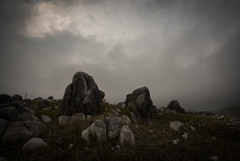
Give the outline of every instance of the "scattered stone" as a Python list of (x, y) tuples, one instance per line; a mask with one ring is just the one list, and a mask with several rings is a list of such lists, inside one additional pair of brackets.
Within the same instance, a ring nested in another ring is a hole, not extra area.
[(89, 128), (85, 129), (84, 131), (82, 131), (81, 135), (83, 140), (90, 141), (89, 138), (89, 133), (90, 135), (89, 130)]
[(47, 147), (47, 143), (42, 140), (41, 138), (37, 138), (35, 137), (31, 139), (24, 144), (23, 149), (25, 151), (29, 151), (36, 150), (38, 149)]
[(192, 126), (189, 127), (194, 131), (196, 131), (196, 129)]
[(128, 126), (129, 125), (125, 125), (121, 128), (120, 135), (120, 145), (123, 146), (128, 145), (135, 146), (135, 138), (132, 131), (131, 130)]
[(150, 134), (153, 134), (155, 132), (152, 130), (148, 130), (149, 135)]
[(171, 121), (170, 124), (170, 128), (176, 131), (179, 131), (179, 128), (184, 125), (184, 124), (179, 121)]
[(13, 122), (6, 130), (2, 137), (2, 141), (5, 142), (24, 142), (28, 140), (33, 136), (31, 132), (24, 126), (23, 122), (19, 121), (15, 121), (17, 122)]
[(73, 144), (69, 144), (69, 149), (71, 150), (73, 148)]
[(66, 115), (61, 115), (63, 116), (59, 116), (58, 119), (58, 123), (59, 125), (63, 125), (63, 126), (68, 124), (69, 123), (69, 119), (70, 117)]
[(116, 109), (117, 112), (120, 113), (121, 113), (121, 110), (120, 109)]
[(188, 133), (187, 132), (183, 132), (185, 133), (181, 136), (185, 139), (189, 138), (188, 137)]
[(173, 141), (174, 146), (175, 145), (178, 144), (179, 140), (180, 139), (176, 139), (174, 140)]
[(185, 110), (182, 108), (177, 100), (173, 100), (168, 104), (167, 108), (173, 111), (174, 111), (181, 113), (185, 113)]
[(43, 136), (47, 133), (47, 128), (42, 122), (32, 121), (25, 121), (23, 122), (26, 128), (31, 132), (34, 137), (38, 137)]
[(119, 116), (119, 113), (117, 111), (113, 110), (112, 109), (111, 113), (116, 116)]
[(82, 113), (77, 113), (73, 115), (72, 115), (69, 120), (69, 123), (72, 124), (80, 122), (84, 120), (85, 120), (85, 115)]
[(45, 115), (41, 115), (41, 120), (45, 123), (52, 123), (52, 121), (50, 117)]
[[(105, 94), (102, 94), (105, 92), (100, 91), (92, 76), (86, 73), (82, 72), (78, 72), (73, 76), (72, 83), (67, 86), (65, 92), (63, 99), (61, 108), (59, 108), (60, 115), (61, 114), (65, 114), (69, 115), (69, 113), (77, 113), (81, 112), (85, 114), (91, 114), (96, 113), (99, 109), (100, 111), (100, 104), (102, 101)], [(72, 106), (72, 111), (68, 108)]]
[(212, 155), (214, 156), (211, 156), (208, 158), (214, 161), (218, 161), (219, 159), (220, 158), (216, 155)]

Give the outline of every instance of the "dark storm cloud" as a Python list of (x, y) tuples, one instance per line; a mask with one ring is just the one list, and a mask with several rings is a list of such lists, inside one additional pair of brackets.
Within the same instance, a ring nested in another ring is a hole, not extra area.
[(62, 97), (66, 86), (71, 80), (73, 74), (79, 70), (87, 72), (94, 77), (100, 88), (105, 91), (107, 100), (114, 103), (124, 100), (126, 94), (141, 86), (149, 87), (154, 103), (160, 106), (166, 106), (171, 99), (178, 99), (187, 110), (209, 110), (238, 104), (238, 94), (240, 90), (239, 82), (240, 78), (239, 70), (240, 14), (240, 1), (208, 0), (195, 1), (177, 0), (140, 0), (124, 1), (100, 0), (62, 1), (58, 0), (32, 1), (28, 0), (16, 1), (0, 1), (0, 15), (1, 21), (0, 32), (1, 38), (0, 71), (1, 75), (0, 84), (0, 92), (12, 94), (17, 93), (24, 95), (27, 91), (29, 98), (40, 96), (45, 97), (52, 95), (58, 98)]

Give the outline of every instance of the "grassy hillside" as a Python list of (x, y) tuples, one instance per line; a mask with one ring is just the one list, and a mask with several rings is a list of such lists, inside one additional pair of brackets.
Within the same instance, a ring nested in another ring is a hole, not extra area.
[(232, 107), (226, 108), (216, 111), (215, 113), (219, 115), (223, 115), (234, 118), (235, 119), (240, 120), (240, 106), (236, 106)]
[[(239, 160), (240, 156), (240, 132), (239, 127), (229, 124), (229, 120), (220, 120), (216, 118), (212, 118), (200, 116), (179, 114), (175, 113), (167, 112), (162, 113), (160, 118), (153, 120), (152, 126), (145, 123), (138, 124), (138, 128), (132, 125), (130, 127), (135, 135), (136, 143), (136, 147), (119, 147), (117, 142), (115, 143), (107, 143), (103, 144), (96, 141), (96, 142), (89, 144), (84, 141), (81, 137), (81, 132), (89, 126), (93, 121), (100, 118), (102, 113), (94, 116), (91, 120), (87, 120), (71, 125), (62, 126), (58, 125), (58, 115), (57, 110), (52, 109), (48, 111), (42, 110), (36, 110), (36, 115), (39, 116), (43, 114), (50, 116), (54, 122), (50, 124), (46, 124), (49, 132), (42, 138), (48, 143), (48, 147), (44, 149), (32, 152), (26, 152), (22, 151), (22, 145), (16, 144), (10, 145), (1, 143), (0, 148), (0, 155), (5, 157), (12, 161), (16, 160), (29, 161), (27, 160), (36, 161), (68, 161), (112, 160), (116, 161), (120, 160), (124, 161), (128, 160), (153, 161), (158, 160), (175, 161), (210, 160), (209, 156), (218, 156), (219, 160), (223, 160), (230, 161)], [(104, 112), (103, 114), (114, 109), (121, 109), (121, 114), (129, 115), (129, 109), (122, 110), (120, 106), (115, 105), (103, 104), (102, 107)], [(180, 121), (185, 124), (178, 131), (172, 130), (169, 126), (170, 121)], [(182, 136), (185, 131), (190, 135), (185, 140)], [(174, 139), (180, 139), (179, 143), (176, 145), (172, 144)], [(70, 149), (69, 147), (70, 143), (74, 145)], [(195, 131), (191, 129), (191, 126), (195, 128)]]

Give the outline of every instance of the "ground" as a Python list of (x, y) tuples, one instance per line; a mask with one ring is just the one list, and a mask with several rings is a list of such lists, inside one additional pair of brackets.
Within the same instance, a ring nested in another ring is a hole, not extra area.
[[(26, 152), (22, 151), (22, 144), (0, 144), (0, 155), (5, 157), (12, 161), (16, 160), (29, 161), (65, 161), (72, 160), (70, 161), (111, 160), (119, 161), (117, 160), (137, 160), (148, 161), (159, 160), (174, 161), (211, 160), (209, 156), (217, 156), (219, 160), (230, 161), (239, 160), (240, 156), (240, 133), (239, 126), (231, 125), (229, 119), (219, 119), (215, 117), (207, 117), (194, 115), (173, 113), (171, 112), (162, 112), (159, 118), (154, 119), (151, 125), (144, 123), (139, 123), (138, 128), (132, 125), (129, 125), (135, 136), (136, 143), (135, 147), (128, 146), (122, 147), (117, 146), (118, 142), (116, 141), (112, 143), (109, 142), (104, 144), (103, 143), (95, 142), (90, 144), (84, 141), (81, 137), (81, 132), (89, 126), (98, 117), (103, 114), (102, 113), (96, 114), (92, 119), (84, 121), (71, 125), (62, 126), (58, 125), (58, 113), (55, 108), (45, 111), (41, 109), (36, 111), (36, 116), (43, 114), (50, 116), (53, 121), (51, 124), (47, 124), (48, 132), (43, 138), (48, 144), (47, 148), (31, 152)], [(101, 106), (104, 112), (110, 111), (117, 108), (122, 110), (121, 114), (129, 115), (130, 109), (125, 108), (123, 111), (120, 105), (110, 105), (105, 103)], [(180, 121), (184, 124), (179, 131), (175, 131), (170, 128), (169, 125), (171, 121)], [(182, 136), (185, 131), (189, 134), (186, 140)], [(174, 139), (178, 139), (180, 140), (177, 145), (172, 144)], [(60, 102), (52, 102), (51, 105), (55, 106), (61, 103)], [(190, 128), (190, 126), (194, 127), (195, 131)], [(69, 144), (73, 144), (71, 148), (69, 148)]]

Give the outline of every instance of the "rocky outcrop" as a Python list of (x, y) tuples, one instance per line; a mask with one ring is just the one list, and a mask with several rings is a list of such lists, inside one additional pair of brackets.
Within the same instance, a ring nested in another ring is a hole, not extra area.
[(158, 115), (158, 112), (155, 106), (153, 106), (152, 99), (151, 101), (149, 89), (146, 87), (140, 87), (142, 88), (135, 89), (132, 93), (127, 95), (126, 100), (125, 102), (127, 106), (132, 106), (133, 110), (133, 111), (138, 119), (139, 120), (143, 120), (141, 119), (147, 120), (151, 119), (155, 116)]
[(21, 96), (17, 94), (16, 94), (12, 96), (12, 101), (23, 101), (23, 100), (22, 96)]
[(9, 95), (5, 94), (0, 94), (0, 104), (9, 103), (13, 100), (12, 99)]
[(70, 115), (74, 113), (78, 113), (81, 112), (85, 114), (92, 114), (97, 112), (100, 108), (100, 104), (105, 94), (101, 91), (99, 90), (97, 85), (94, 80), (93, 77), (86, 73), (82, 72), (78, 72), (73, 76), (72, 83), (67, 86), (65, 92), (63, 99), (62, 105), (59, 109), (59, 113), (62, 115)]
[(173, 111), (174, 111), (181, 113), (185, 113), (185, 110), (182, 108), (177, 100), (173, 100), (168, 104), (167, 108)]
[(101, 120), (97, 120), (93, 123), (86, 129), (82, 132), (82, 138), (87, 141), (91, 141), (89, 140), (91, 139), (90, 136), (95, 137), (96, 137), (96, 139), (100, 142), (105, 142), (106, 140), (106, 124)]

